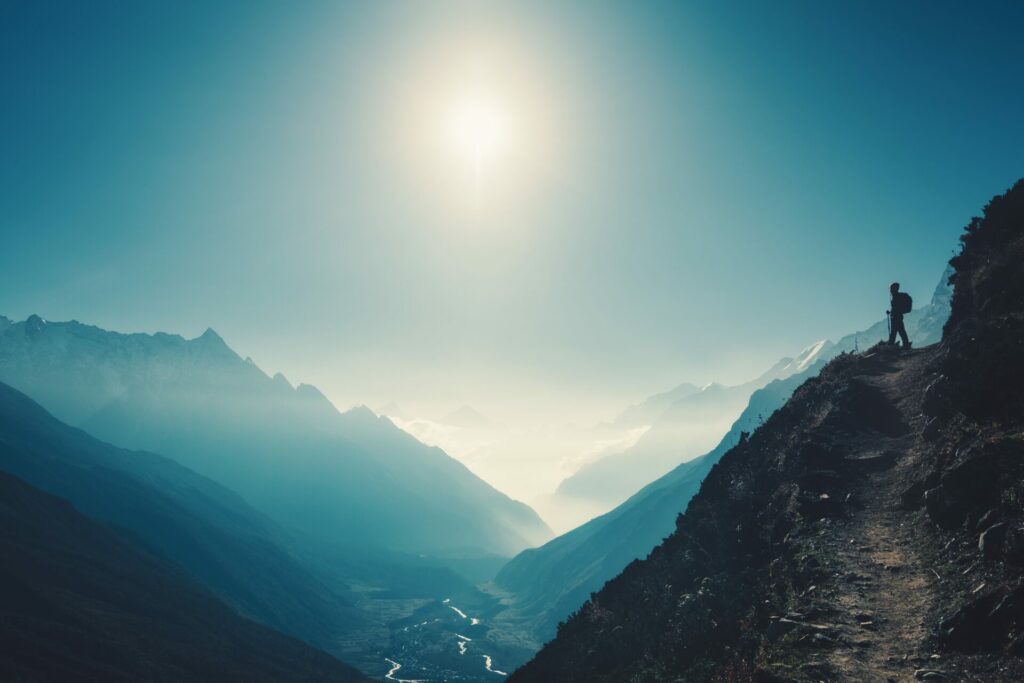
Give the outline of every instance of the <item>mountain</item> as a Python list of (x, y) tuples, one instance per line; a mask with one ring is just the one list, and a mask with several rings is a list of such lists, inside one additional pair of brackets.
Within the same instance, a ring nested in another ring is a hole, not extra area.
[(700, 387), (690, 383), (683, 383), (670, 390), (651, 396), (638, 404), (630, 406), (613, 421), (609, 426), (627, 429), (651, 425), (674, 403), (679, 400), (684, 399), (701, 391)]
[(491, 425), (489, 420), (475, 409), (467, 405), (463, 405), (458, 409), (450, 413), (438, 420), (439, 423), (462, 428), (471, 429), (485, 428)]
[(404, 411), (398, 404), (393, 401), (386, 404), (375, 411), (377, 415), (387, 416), (391, 418), (396, 418), (402, 420), (407, 420), (412, 419), (409, 414)]
[(75, 322), (54, 323), (32, 316), (7, 326), (0, 335), (0, 380), (30, 395), (60, 419), (119, 446), (160, 453), (232, 489), (283, 526), (315, 552), (330, 551), (339, 556), (364, 549), (455, 558), (506, 556), (550, 538), (550, 530), (530, 508), (498, 492), (437, 448), (427, 447), (364, 407), (341, 413), (311, 385), (292, 386), (281, 374), (270, 379), (251, 360), (238, 357), (212, 329), (192, 340), (169, 334), (119, 334)]
[[(844, 350), (867, 347), (865, 339), (880, 340), (870, 332), (886, 325), (883, 320), (864, 331), (847, 335), (834, 344), (824, 341), (815, 343), (793, 358), (782, 359), (756, 381), (773, 378), (761, 389), (755, 391), (741, 414), (715, 448), (706, 454), (680, 465), (664, 476), (645, 486), (615, 509), (537, 548), (524, 551), (504, 566), (493, 581), (510, 607), (502, 618), (508, 630), (523, 633), (538, 644), (553, 637), (557, 625), (590, 595), (634, 560), (644, 557), (675, 528), (676, 517), (683, 511), (710, 470), (727, 451), (738, 444), (744, 432), (751, 433), (787, 401), (797, 387), (817, 374), (826, 362)], [(938, 340), (949, 311), (951, 293), (948, 268), (939, 283), (931, 301), (907, 318), (921, 344)]]
[(1024, 625), (1024, 437), (1024, 180), (1005, 195), (995, 198), (967, 228), (961, 253), (952, 260), (954, 293), (941, 344), (908, 352), (884, 345), (834, 359), (750, 436), (741, 440), (712, 468), (670, 536), (644, 560), (634, 561), (574, 613), (539, 654), (509, 681), (735, 680), (754, 681), (881, 680), (1021, 680), (1024, 670), (1020, 633)]
[(184, 574), (181, 569), (133, 542), (130, 538), (88, 518), (63, 499), (42, 492), (9, 473), (0, 473), (0, 612), (0, 679), (14, 681), (303, 681), (366, 681), (358, 671), (303, 643), (244, 618)]
[(801, 372), (830, 351), (833, 345), (824, 339), (806, 348), (795, 358), (784, 358), (759, 377), (740, 385), (729, 386), (713, 383), (698, 389), (692, 385), (684, 384), (671, 391), (651, 397), (638, 406), (629, 408), (616, 422), (630, 424), (642, 416), (654, 418), (650, 427), (634, 445), (619, 452), (611, 453), (583, 467), (559, 484), (556, 495), (599, 502), (607, 509), (622, 502), (646, 484), (664, 475), (681, 463), (705, 453), (716, 445), (744, 409), (752, 393), (771, 382)]
[(193, 578), (244, 615), (323, 648), (333, 649), (341, 635), (365, 628), (365, 618), (335, 591), (329, 589), (287, 549), (291, 542), (286, 535), (234, 493), (162, 456), (112, 447), (58, 421), (29, 398), (6, 385), (0, 383), (0, 469), (48, 493), (70, 500), (79, 511), (129, 533), (191, 574)]
[(820, 363), (784, 380), (775, 380), (753, 394), (743, 412), (717, 446), (704, 455), (679, 465), (669, 473), (644, 487), (615, 509), (537, 548), (525, 550), (507, 563), (493, 580), (511, 607), (503, 617), (504, 624), (513, 631), (524, 632), (538, 644), (555, 636), (556, 626), (606, 582), (637, 558), (644, 557), (673, 530), (676, 518), (719, 458), (742, 438), (743, 433), (753, 431), (776, 409), (783, 404), (797, 387), (821, 367)]
[(669, 405), (634, 445), (619, 452), (609, 454), (584, 466), (559, 484), (556, 495), (598, 501), (609, 507), (619, 504), (644, 485), (665, 474), (683, 461), (693, 458), (711, 449), (741, 412), (749, 396), (748, 389), (711, 384)]

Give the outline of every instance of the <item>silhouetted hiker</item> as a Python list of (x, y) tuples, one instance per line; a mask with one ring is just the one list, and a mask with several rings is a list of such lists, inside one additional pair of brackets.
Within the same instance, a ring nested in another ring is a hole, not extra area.
[(912, 308), (912, 299), (909, 294), (900, 291), (900, 284), (895, 282), (890, 285), (891, 303), (890, 309), (887, 313), (889, 317), (889, 335), (888, 344), (893, 345), (898, 333), (902, 341), (903, 349), (909, 349), (911, 345), (905, 328), (903, 319), (904, 315), (910, 312)]

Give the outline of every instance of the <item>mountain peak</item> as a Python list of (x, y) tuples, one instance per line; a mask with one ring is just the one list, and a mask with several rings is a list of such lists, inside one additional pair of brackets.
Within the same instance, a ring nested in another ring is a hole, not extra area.
[(196, 340), (207, 342), (219, 342), (223, 345), (225, 343), (223, 339), (212, 327), (208, 327)]
[(796, 372), (801, 372), (815, 362), (823, 353), (831, 348), (834, 344), (828, 339), (822, 339), (805, 348), (794, 360), (796, 364)]
[(406, 420), (410, 419), (408, 415), (396, 402), (392, 401), (376, 410), (377, 414), (397, 418), (401, 420)]
[(468, 428), (475, 428), (484, 427), (490, 424), (490, 421), (477, 410), (468, 405), (464, 405), (442, 418), (439, 422), (452, 426)]
[(212, 327), (208, 327), (204, 333), (191, 341), (203, 353), (210, 354), (214, 357), (219, 359), (232, 361), (236, 360), (242, 363), (242, 359), (229, 347), (225, 341)]
[(36, 314), (31, 314), (24, 322), (25, 332), (32, 337), (40, 334), (46, 325), (46, 321)]
[(299, 383), (296, 388), (296, 392), (300, 395), (313, 398), (317, 398), (327, 400), (321, 391), (313, 385), (304, 383)]
[(371, 418), (375, 420), (377, 416), (370, 408), (365, 405), (360, 404), (349, 409), (344, 414), (356, 417)]

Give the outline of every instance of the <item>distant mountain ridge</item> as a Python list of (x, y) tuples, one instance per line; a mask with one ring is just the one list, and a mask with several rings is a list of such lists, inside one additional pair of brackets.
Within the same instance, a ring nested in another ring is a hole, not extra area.
[(508, 499), (437, 448), (428, 447), (365, 408), (340, 413), (311, 385), (292, 386), (283, 376), (267, 377), (252, 361), (238, 356), (211, 328), (192, 341), (172, 334), (120, 334), (76, 322), (53, 323), (34, 315), (21, 322), (5, 322), (0, 333), (0, 379), (27, 393), (62, 420), (118, 445), (161, 453), (239, 492), (256, 507), (315, 544), (336, 547), (375, 548), (438, 556), (509, 555), (550, 537), (550, 530), (527, 505)]
[(653, 396), (636, 406), (629, 407), (612, 425), (637, 425), (638, 420), (647, 419), (650, 427), (636, 443), (622, 451), (610, 453), (583, 467), (559, 485), (556, 495), (598, 501), (608, 506), (620, 504), (646, 484), (667, 473), (681, 463), (706, 452), (715, 446), (741, 413), (752, 393), (777, 379), (783, 379), (799, 373), (830, 352), (834, 345), (826, 339), (806, 347), (794, 358), (783, 358), (757, 378), (739, 385), (729, 386), (713, 383), (700, 387), (685, 383), (668, 392)]

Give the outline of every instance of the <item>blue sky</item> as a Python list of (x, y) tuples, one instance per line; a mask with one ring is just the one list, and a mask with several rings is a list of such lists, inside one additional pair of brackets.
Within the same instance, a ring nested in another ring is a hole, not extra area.
[[(817, 339), (865, 327), (885, 311), (887, 283), (898, 278), (919, 302), (928, 298), (965, 222), (1024, 172), (1024, 6), (1019, 3), (622, 3), (10, 2), (0, 2), (0, 314), (79, 320), (119, 330), (173, 331), (192, 337), (210, 326), (267, 370), (322, 386), (339, 404), (397, 402), (439, 412), (466, 402), (497, 413), (541, 411), (555, 419), (593, 415), (682, 381), (741, 381)], [(437, 136), (437, 116), (460, 90), (486, 92), (514, 126), (477, 192)]]

